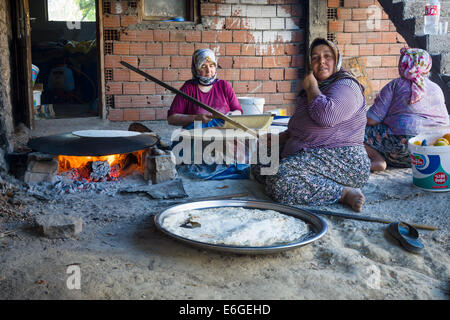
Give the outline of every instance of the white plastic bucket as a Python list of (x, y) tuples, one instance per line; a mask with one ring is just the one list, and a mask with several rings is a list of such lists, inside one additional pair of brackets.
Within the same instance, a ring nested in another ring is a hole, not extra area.
[[(433, 146), (434, 141), (441, 137), (445, 134), (450, 132), (450, 127), (442, 127), (431, 132), (421, 133), (417, 136), (410, 139), (409, 138), (408, 145), (411, 157), (413, 178), (413, 185), (425, 190), (439, 192), (450, 191), (450, 146)], [(423, 146), (414, 144), (415, 140), (421, 142), (425, 139), (430, 146)]]
[(240, 103), (244, 115), (261, 114), (263, 113), (264, 109), (265, 100), (264, 98), (254, 97), (239, 97), (238, 100)]
[(41, 105), (41, 94), (42, 92), (38, 90), (33, 90), (33, 106), (35, 107)]
[(39, 73), (39, 68), (36, 66), (32, 64), (32, 85), (34, 86), (38, 75)]

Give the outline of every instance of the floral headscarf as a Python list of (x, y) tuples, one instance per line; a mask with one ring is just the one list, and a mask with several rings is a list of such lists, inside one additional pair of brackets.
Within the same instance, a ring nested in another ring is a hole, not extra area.
[(432, 61), (431, 57), (428, 52), (422, 49), (414, 48), (402, 48), (400, 51), (401, 56), (399, 61), (399, 65), (398, 67), (400, 76), (406, 79), (411, 81), (411, 93), (410, 104), (413, 104), (421, 100), (424, 94), (425, 89), (424, 80), (424, 76), (428, 75), (431, 69), (432, 65)]
[(204, 77), (200, 76), (200, 69), (202, 65), (206, 62), (214, 62), (218, 67), (218, 62), (216, 57), (213, 51), (209, 49), (199, 49), (194, 52), (192, 58), (192, 62), (191, 69), (193, 78), (198, 80), (201, 85), (207, 86), (212, 85), (216, 79), (217, 75), (217, 70), (213, 77)]

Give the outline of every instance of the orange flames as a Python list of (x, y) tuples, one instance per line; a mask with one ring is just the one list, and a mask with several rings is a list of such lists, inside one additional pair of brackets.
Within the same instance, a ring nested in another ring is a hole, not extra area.
[(60, 173), (72, 170), (77, 173), (74, 177), (74, 179), (81, 180), (81, 178), (91, 181), (90, 175), (92, 163), (98, 161), (107, 162), (111, 169), (106, 178), (108, 180), (114, 180), (121, 176), (124, 176), (133, 172), (136, 171), (143, 174), (145, 167), (145, 156), (148, 150), (142, 150), (130, 153), (101, 156), (72, 156), (58, 155), (58, 173)]

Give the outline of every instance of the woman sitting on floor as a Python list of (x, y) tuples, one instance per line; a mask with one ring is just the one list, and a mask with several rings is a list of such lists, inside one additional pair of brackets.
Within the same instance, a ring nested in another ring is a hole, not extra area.
[[(180, 90), (190, 96), (200, 101), (224, 114), (242, 114), (242, 109), (232, 87), (227, 81), (223, 80), (217, 79), (217, 60), (213, 51), (209, 49), (199, 49), (194, 52), (192, 59), (192, 64), (191, 68), (193, 79), (186, 81)], [(224, 123), (213, 118), (212, 114), (186, 99), (181, 96), (177, 95), (174, 99), (168, 113), (168, 123), (177, 126), (182, 126), (186, 129), (193, 129), (193, 121), (201, 121), (204, 127), (210, 127), (220, 125)]]
[[(312, 42), (308, 56), (310, 73), (303, 80), (299, 103), (288, 124), (288, 129), (279, 134), (280, 145), (284, 144), (281, 154), (281, 160), (277, 174), (264, 176), (260, 175), (255, 178), (265, 180), (265, 189), (267, 194), (277, 202), (296, 205), (320, 205), (341, 202), (346, 204), (356, 211), (361, 211), (365, 198), (360, 189), (368, 180), (370, 173), (370, 161), (363, 145), (364, 131), (366, 120), (365, 101), (363, 93), (364, 89), (352, 74), (341, 69), (341, 57), (335, 44), (323, 38), (317, 38)], [(258, 166), (252, 171), (258, 176)]]
[(449, 119), (442, 90), (439, 86), (428, 79), (432, 64), (432, 60), (430, 56), (425, 50), (413, 48), (401, 48), (398, 68), (400, 77), (389, 82), (381, 91), (375, 100), (373, 105), (367, 113), (367, 126), (365, 132), (364, 143), (371, 162), (371, 171), (384, 171), (388, 165), (395, 167), (411, 167), (411, 159), (408, 149), (408, 140), (419, 133), (420, 129), (424, 126), (437, 126), (448, 125)]

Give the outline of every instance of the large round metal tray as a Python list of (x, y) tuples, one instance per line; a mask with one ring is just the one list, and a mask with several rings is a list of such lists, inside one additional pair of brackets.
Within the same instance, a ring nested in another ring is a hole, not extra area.
[[(321, 238), (328, 230), (327, 223), (320, 217), (312, 213), (295, 207), (267, 201), (253, 200), (215, 200), (211, 201), (200, 201), (187, 203), (173, 206), (156, 215), (154, 219), (156, 227), (161, 231), (171, 237), (193, 246), (205, 249), (209, 249), (227, 252), (249, 254), (262, 254), (273, 253), (291, 249), (303, 246)], [(213, 244), (192, 240), (175, 234), (167, 230), (163, 226), (163, 221), (167, 216), (182, 211), (197, 209), (217, 208), (218, 207), (243, 207), (253, 209), (259, 209), (274, 210), (284, 214), (289, 215), (302, 220), (308, 223), (311, 231), (308, 236), (297, 241), (285, 244), (260, 247), (237, 246)]]

